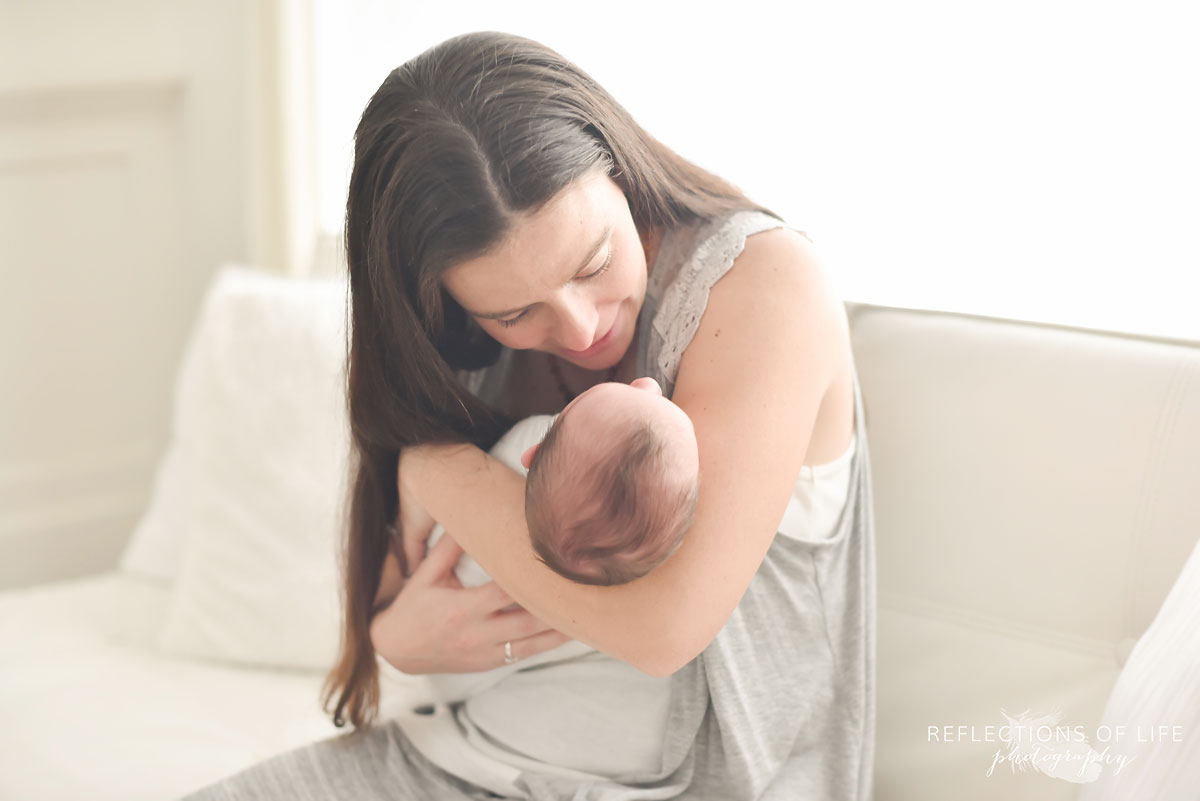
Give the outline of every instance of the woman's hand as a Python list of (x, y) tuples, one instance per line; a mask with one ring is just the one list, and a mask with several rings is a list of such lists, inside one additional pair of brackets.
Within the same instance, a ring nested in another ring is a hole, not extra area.
[(493, 582), (474, 588), (464, 588), (454, 575), (454, 566), (463, 551), (447, 532), (421, 562), (393, 601), (372, 618), (369, 635), (377, 652), (398, 669), (409, 674), (477, 672), (505, 665), (505, 643), (510, 641), (513, 657), (519, 661), (567, 642), (568, 636), (550, 628), (525, 610), (514, 605), (511, 598)]

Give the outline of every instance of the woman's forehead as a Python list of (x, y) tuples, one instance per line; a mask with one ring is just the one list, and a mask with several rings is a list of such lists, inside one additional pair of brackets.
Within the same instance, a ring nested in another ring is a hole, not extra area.
[[(450, 267), (442, 276), (443, 284), (460, 303), (473, 311), (485, 313), (504, 311), (530, 302), (537, 293), (553, 290), (569, 281), (592, 261), (597, 243), (601, 246), (616, 223), (612, 193), (604, 184), (610, 178), (600, 175), (576, 181), (534, 214), (519, 217), (503, 240), (485, 254)], [(616, 192), (622, 204), (623, 196), (618, 188)]]

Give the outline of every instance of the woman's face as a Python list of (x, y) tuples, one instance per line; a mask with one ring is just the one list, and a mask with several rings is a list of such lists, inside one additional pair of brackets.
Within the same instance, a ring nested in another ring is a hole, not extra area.
[(646, 289), (647, 268), (644, 250), (623, 192), (608, 176), (599, 170), (574, 182), (534, 215), (523, 217), (507, 238), (486, 255), (452, 266), (441, 277), (447, 292), (496, 340), (511, 349), (536, 349), (557, 355), (587, 370), (602, 370), (619, 362), (631, 343)]

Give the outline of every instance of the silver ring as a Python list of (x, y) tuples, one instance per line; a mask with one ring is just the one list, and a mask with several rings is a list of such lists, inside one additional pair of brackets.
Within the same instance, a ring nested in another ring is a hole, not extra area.
[(511, 641), (506, 641), (504, 644), (504, 661), (506, 665), (511, 665), (516, 661), (513, 655)]

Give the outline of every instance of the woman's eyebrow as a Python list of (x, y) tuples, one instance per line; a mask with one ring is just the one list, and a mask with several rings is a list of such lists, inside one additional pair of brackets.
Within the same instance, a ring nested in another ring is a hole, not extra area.
[[(611, 234), (616, 225), (610, 223), (591, 247), (579, 266), (572, 273), (572, 278), (585, 268), (595, 257)], [(497, 319), (510, 316), (529, 308), (529, 306), (524, 306), (505, 311), (484, 313), (467, 310), (470, 315), (487, 319)]]

